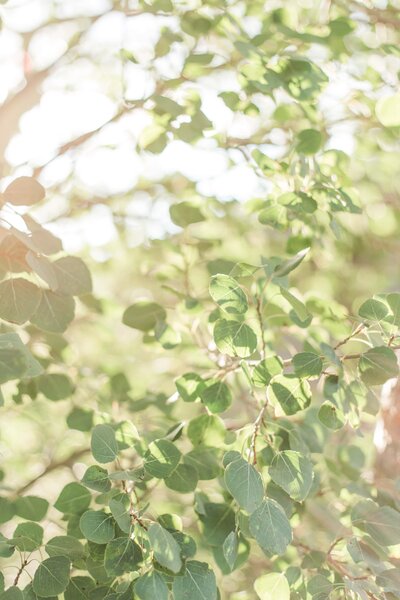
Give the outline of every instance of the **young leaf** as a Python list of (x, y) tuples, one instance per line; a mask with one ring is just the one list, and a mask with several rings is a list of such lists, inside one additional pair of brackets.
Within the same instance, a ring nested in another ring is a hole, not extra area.
[(323, 366), (322, 360), (317, 354), (310, 352), (304, 352), (296, 354), (293, 358), (292, 362), (294, 370), (296, 376), (300, 378), (317, 377), (321, 374)]
[(385, 346), (378, 346), (370, 349), (361, 355), (358, 366), (361, 376), (362, 381), (367, 385), (380, 385), (386, 382), (387, 380), (398, 376), (399, 370), (396, 355), (393, 350)]
[(254, 583), (254, 589), (261, 600), (290, 600), (290, 589), (288, 581), (284, 573), (268, 573), (257, 578)]
[(228, 490), (238, 503), (240, 507), (244, 509), (247, 513), (252, 513), (262, 502), (264, 494), (264, 486), (260, 475), (253, 465), (242, 458), (240, 458), (229, 463), (225, 472), (225, 482)]
[(196, 373), (189, 372), (183, 375), (176, 380), (175, 383), (177, 390), (181, 397), (185, 402), (194, 402), (200, 395), (205, 386), (203, 379)]
[(214, 329), (214, 339), (219, 351), (234, 357), (246, 358), (252, 355), (256, 349), (257, 345), (257, 337), (253, 330), (246, 324), (231, 320), (220, 319), (216, 323)]
[(152, 476), (160, 479), (168, 477), (176, 469), (181, 457), (181, 453), (177, 447), (169, 440), (160, 439), (150, 443), (144, 458), (144, 466), (147, 472)]
[(328, 428), (333, 430), (337, 430), (341, 428), (345, 423), (345, 418), (343, 412), (334, 403), (329, 401), (325, 401), (321, 406), (318, 412), (318, 417), (321, 422)]
[(111, 512), (114, 518), (120, 529), (124, 532), (129, 534), (132, 528), (130, 510), (130, 500), (128, 494), (125, 493), (117, 494), (117, 495), (110, 499), (109, 504)]
[(248, 309), (248, 304), (246, 294), (234, 278), (224, 274), (219, 274), (212, 277), (209, 290), (212, 298), (224, 311), (230, 314), (244, 314)]
[(56, 556), (44, 560), (39, 566), (35, 573), (33, 580), (33, 589), (36, 594), (41, 597), (47, 597), (56, 596), (64, 592), (68, 585), (70, 576), (70, 562), (68, 558), (64, 556)]
[(187, 464), (179, 464), (173, 472), (165, 479), (165, 483), (167, 487), (175, 491), (182, 493), (187, 493), (191, 492), (195, 490), (199, 479), (197, 471), (195, 467), (191, 465)]
[(267, 357), (258, 363), (253, 372), (252, 377), (253, 382), (255, 386), (260, 387), (264, 387), (268, 385), (273, 377), (278, 374), (282, 373), (283, 366), (282, 361), (278, 356), (273, 355)]
[(58, 401), (70, 397), (74, 391), (74, 386), (70, 378), (64, 374), (58, 373), (51, 373), (49, 374), (43, 375), (38, 379), (37, 384), (40, 392), (44, 394), (49, 399), (53, 401)]
[(277, 266), (273, 272), (274, 279), (285, 276), (295, 269), (299, 266), (309, 252), (310, 248), (307, 247), (299, 251), (296, 255), (289, 259), (281, 263)]
[(145, 332), (154, 329), (157, 323), (157, 322), (166, 320), (166, 312), (163, 307), (156, 303), (144, 300), (140, 301), (137, 301), (125, 310), (122, 321), (126, 325), (132, 328)]
[(33, 521), (41, 521), (45, 516), (47, 512), (49, 505), (48, 501), (42, 498), (35, 496), (26, 496), (24, 497), (20, 497), (16, 500), (15, 505), (15, 511), (17, 515), (25, 519)]
[(285, 513), (281, 507), (275, 500), (267, 499), (250, 515), (249, 526), (250, 531), (262, 549), (273, 554), (283, 554), (287, 546), (292, 540), (292, 532), (290, 524)]
[(365, 301), (361, 306), (358, 311), (359, 316), (365, 319), (378, 322), (382, 320), (386, 317), (388, 313), (388, 309), (386, 305), (381, 300), (372, 298)]
[(299, 379), (293, 375), (278, 375), (273, 378), (267, 389), (267, 395), (269, 400), (275, 404), (279, 404), (286, 415), (292, 415), (308, 407), (311, 401), (311, 392), (309, 384), (304, 380)]
[(57, 292), (65, 295), (78, 296), (90, 293), (92, 290), (92, 282), (90, 272), (83, 260), (77, 257), (67, 256), (59, 259), (52, 263), (52, 266), (56, 274), (57, 288)]
[(56, 509), (63, 513), (81, 513), (87, 509), (91, 501), (91, 494), (85, 487), (80, 484), (75, 482), (71, 482), (64, 487), (54, 505)]
[(135, 582), (135, 588), (134, 586), (135, 596), (140, 600), (168, 600), (168, 595), (169, 591), (164, 579), (160, 573), (153, 571), (154, 572), (149, 572), (138, 578)]
[(35, 312), (30, 319), (32, 323), (42, 330), (55, 333), (63, 333), (74, 318), (75, 306), (74, 298), (59, 295), (49, 290), (42, 290), (40, 301)]
[(236, 531), (231, 531), (228, 535), (224, 541), (223, 546), (223, 554), (225, 559), (231, 570), (233, 570), (238, 554), (238, 536)]
[(229, 408), (232, 402), (232, 397), (228, 386), (223, 382), (219, 380), (212, 384), (205, 387), (200, 394), (201, 402), (214, 414), (224, 412)]
[(13, 323), (21, 325), (32, 317), (39, 305), (41, 294), (39, 288), (24, 278), (11, 278), (0, 283), (0, 318)]
[(183, 575), (174, 578), (172, 589), (174, 600), (205, 600), (217, 600), (218, 595), (215, 576), (207, 564), (197, 561), (187, 561), (185, 567), (185, 571)]
[(107, 470), (97, 465), (91, 465), (86, 471), (82, 479), (82, 483), (87, 487), (96, 491), (104, 493), (111, 489), (111, 483), (109, 479), (108, 472)]
[(106, 544), (114, 538), (115, 532), (115, 528), (112, 515), (106, 513), (102, 511), (87, 510), (82, 516), (79, 523), (80, 528), (85, 538), (97, 544)]
[(72, 561), (74, 561), (85, 556), (85, 550), (79, 540), (72, 536), (58, 536), (54, 537), (48, 541), (45, 547), (46, 552), (50, 557), (55, 556), (64, 556), (68, 557)]
[(13, 535), (12, 544), (16, 546), (20, 550), (24, 552), (31, 552), (41, 546), (43, 539), (43, 528), (35, 522), (25, 522), (19, 524), (16, 528)]
[(310, 490), (313, 480), (314, 473), (313, 472), (312, 463), (298, 452), (287, 450), (276, 454), (269, 469), (269, 473), (272, 479), (275, 483), (286, 491), (291, 498), (299, 502), (303, 501), (307, 496)]
[(93, 456), (97, 462), (104, 464), (114, 461), (118, 454), (118, 446), (113, 428), (109, 425), (105, 424), (100, 424), (95, 427), (92, 432), (91, 443), (91, 449)]
[(161, 565), (174, 573), (178, 573), (182, 567), (182, 563), (180, 553), (180, 547), (172, 535), (167, 530), (157, 523), (152, 523), (148, 530), (148, 534), (151, 546), (156, 560)]
[(106, 545), (104, 566), (108, 575), (114, 578), (136, 569), (141, 562), (143, 557), (142, 552), (138, 544), (128, 537), (120, 537), (112, 540)]

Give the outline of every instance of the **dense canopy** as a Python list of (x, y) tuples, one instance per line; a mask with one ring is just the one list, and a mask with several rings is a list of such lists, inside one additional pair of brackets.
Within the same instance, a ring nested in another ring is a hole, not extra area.
[(400, 347), (400, 181), (398, 177), (400, 117), (400, 5), (398, 0), (273, 0), (3, 0), (1, 4), (0, 167), (0, 457), (0, 600), (340, 600), (394, 600), (400, 596), (400, 398), (398, 354)]

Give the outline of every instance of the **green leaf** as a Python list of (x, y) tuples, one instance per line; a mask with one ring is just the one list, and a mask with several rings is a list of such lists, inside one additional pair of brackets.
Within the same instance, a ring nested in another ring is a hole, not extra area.
[(274, 200), (268, 202), (266, 206), (259, 214), (258, 218), (260, 223), (264, 225), (268, 225), (278, 230), (282, 230), (286, 229), (288, 225), (287, 216), (287, 212), (286, 207), (278, 203)]
[(249, 524), (249, 528), (251, 533), (255, 538), (257, 542), (264, 551), (279, 555), (284, 553), (287, 546), (292, 540), (292, 532), (290, 524), (281, 506), (275, 500), (267, 499), (250, 515)]
[(205, 502), (203, 508), (203, 513), (198, 515), (202, 524), (203, 532), (203, 536), (211, 546), (221, 546), (229, 533), (235, 529), (235, 515), (230, 505), (219, 503)]
[(393, 316), (393, 323), (396, 327), (400, 327), (400, 294), (398, 293), (391, 293), (386, 296), (386, 300), (392, 312)]
[(115, 532), (113, 516), (102, 511), (97, 511), (89, 510), (84, 513), (80, 519), (79, 526), (85, 538), (97, 544), (106, 544), (114, 538)]
[(59, 295), (49, 290), (42, 290), (39, 304), (35, 312), (31, 318), (31, 322), (39, 328), (45, 331), (56, 333), (63, 333), (74, 318), (75, 306), (74, 298)]
[(205, 387), (200, 394), (201, 402), (214, 414), (224, 412), (231, 406), (232, 400), (232, 395), (227, 385), (220, 380)]
[(238, 536), (236, 531), (231, 531), (225, 539), (223, 545), (223, 554), (225, 559), (231, 570), (233, 570), (237, 559), (238, 553)]
[(80, 513), (87, 509), (91, 501), (91, 494), (85, 487), (80, 484), (75, 482), (71, 482), (64, 487), (54, 505), (56, 509), (63, 513)]
[(134, 571), (141, 562), (143, 558), (142, 552), (139, 546), (133, 540), (128, 537), (120, 537), (114, 539), (108, 543), (105, 552), (105, 560), (104, 564), (107, 574), (112, 577), (117, 577), (125, 573)]
[(386, 127), (396, 127), (400, 126), (400, 92), (394, 94), (380, 98), (377, 103), (375, 109), (376, 115), (379, 121)]
[(220, 352), (227, 354), (230, 356), (244, 358), (251, 356), (257, 348), (257, 337), (253, 330), (246, 324), (231, 320), (219, 319), (216, 323), (214, 329), (214, 340)]
[(15, 529), (11, 543), (16, 546), (20, 550), (26, 552), (30, 552), (41, 546), (43, 539), (43, 528), (35, 522), (25, 522), (19, 524)]
[(175, 383), (177, 390), (181, 397), (185, 402), (193, 402), (200, 397), (200, 394), (204, 388), (205, 384), (203, 380), (199, 375), (195, 373), (190, 372), (183, 375), (176, 380)]
[(89, 577), (85, 576), (76, 576), (71, 578), (67, 588), (64, 594), (64, 600), (88, 600), (90, 592), (95, 586), (94, 580)]
[(185, 567), (185, 571), (183, 575), (174, 578), (172, 589), (174, 600), (217, 600), (218, 593), (214, 574), (207, 564), (197, 561), (187, 561)]
[(153, 572), (149, 572), (135, 580), (135, 588), (134, 586), (135, 596), (140, 600), (168, 600), (168, 588), (162, 575), (155, 571)]
[(254, 583), (254, 589), (261, 600), (290, 600), (290, 589), (288, 581), (284, 573), (268, 573), (256, 579)]
[(38, 378), (37, 383), (39, 391), (45, 395), (49, 399), (53, 401), (57, 401), (65, 399), (72, 395), (74, 391), (74, 385), (68, 376), (58, 373), (51, 373), (49, 374), (45, 374)]
[(205, 220), (205, 217), (200, 208), (196, 205), (191, 202), (185, 201), (175, 204), (171, 205), (169, 210), (172, 221), (177, 225), (181, 227), (185, 227), (193, 223), (201, 222)]
[(14, 347), (0, 336), (0, 384), (4, 383), (10, 380), (21, 378), (27, 370), (28, 365), (25, 353), (23, 349)]
[(150, 443), (144, 458), (144, 466), (146, 470), (151, 476), (162, 479), (168, 477), (176, 469), (181, 457), (181, 453), (177, 447), (169, 440), (160, 439)]
[(301, 502), (306, 498), (311, 488), (314, 474), (311, 462), (304, 456), (297, 452), (290, 450), (277, 453), (273, 459), (269, 471), (270, 476), (275, 483), (287, 492), (290, 497), (296, 501)]
[(113, 497), (109, 502), (110, 509), (114, 518), (118, 525), (121, 530), (126, 533), (130, 533), (132, 528), (131, 523), (131, 518), (130, 511), (131, 505), (129, 495), (125, 493), (120, 493)]
[(189, 465), (195, 468), (197, 472), (199, 480), (211, 480), (217, 478), (220, 472), (219, 450), (216, 448), (202, 446), (195, 449), (184, 455), (183, 459), (184, 463)]
[(179, 464), (173, 472), (165, 479), (165, 483), (167, 487), (171, 489), (180, 493), (187, 493), (191, 492), (195, 490), (198, 482), (198, 474), (196, 469), (192, 465), (186, 464)]
[(325, 401), (321, 406), (318, 412), (318, 417), (322, 424), (328, 428), (333, 430), (337, 430), (341, 428), (345, 423), (345, 417), (341, 409), (337, 407), (334, 403), (329, 401)]
[(380, 507), (371, 500), (365, 500), (358, 503), (352, 510), (351, 517), (353, 525), (362, 530), (372, 537), (377, 543), (383, 546), (390, 546), (400, 544), (400, 512), (389, 506)]
[(150, 525), (148, 530), (148, 534), (150, 542), (155, 558), (158, 562), (161, 565), (174, 573), (179, 573), (182, 567), (182, 562), (180, 554), (180, 546), (169, 532), (156, 522)]
[(17, 515), (25, 519), (32, 521), (41, 521), (45, 516), (49, 507), (49, 503), (44, 499), (39, 497), (33, 496), (25, 496), (17, 499), (15, 503), (15, 511)]
[(385, 346), (378, 346), (370, 349), (361, 355), (358, 365), (362, 381), (367, 385), (380, 385), (386, 382), (387, 380), (398, 376), (399, 371), (397, 362), (397, 358), (393, 350)]
[(145, 332), (154, 329), (157, 323), (166, 319), (166, 312), (163, 307), (156, 303), (144, 300), (134, 303), (125, 310), (122, 321), (126, 325), (130, 327)]
[(68, 585), (70, 576), (70, 563), (69, 559), (63, 556), (58, 556), (46, 559), (41, 563), (35, 573), (33, 581), (33, 589), (36, 594), (42, 597), (48, 597), (60, 594), (64, 592)]
[(304, 304), (293, 294), (287, 290), (282, 287), (281, 286), (280, 291), (281, 294), (292, 307), (294, 312), (297, 316), (301, 323), (307, 325), (312, 321), (312, 317)]
[(16, 205), (28, 206), (40, 202), (45, 196), (45, 190), (41, 184), (34, 178), (26, 176), (22, 176), (13, 180), (6, 188), (4, 192), (4, 201)]
[(204, 445), (207, 446), (217, 446), (224, 442), (226, 431), (224, 423), (220, 417), (213, 415), (203, 414), (191, 420), (188, 425), (187, 432), (188, 437), (194, 446)]
[(308, 247), (301, 250), (295, 255), (291, 258), (281, 263), (274, 269), (273, 273), (273, 277), (276, 278), (283, 277), (287, 275), (299, 266), (309, 252), (310, 248)]
[(253, 465), (242, 458), (240, 458), (231, 462), (227, 467), (225, 471), (225, 483), (229, 492), (237, 502), (246, 512), (251, 513), (261, 504), (264, 496), (264, 486), (260, 475)]
[(385, 318), (388, 313), (388, 309), (386, 305), (381, 301), (377, 299), (372, 298), (365, 301), (361, 306), (358, 311), (359, 316), (365, 319), (378, 322)]
[(297, 377), (301, 378), (305, 377), (305, 378), (318, 376), (322, 373), (323, 363), (321, 359), (317, 354), (310, 352), (303, 352), (297, 354), (293, 357), (292, 362), (295, 374)]
[(0, 600), (24, 600), (25, 597), (22, 592), (18, 587), (14, 586), (12, 586), (2, 593), (0, 593)]
[(70, 429), (75, 429), (79, 431), (87, 432), (91, 430), (93, 426), (93, 411), (78, 407), (74, 407), (68, 415), (66, 420), (67, 424)]
[(115, 460), (118, 454), (119, 449), (118, 446), (113, 428), (109, 425), (105, 424), (99, 424), (101, 425), (96, 425), (92, 432), (91, 443), (91, 449), (93, 456), (97, 462), (102, 463), (102, 464), (111, 462)]
[(273, 377), (278, 374), (282, 373), (283, 365), (282, 361), (279, 356), (273, 355), (267, 357), (258, 363), (253, 372), (252, 377), (253, 382), (256, 387), (264, 387), (268, 385)]
[(77, 538), (71, 536), (65, 535), (67, 536), (57, 536), (50, 539), (47, 543), (45, 547), (46, 552), (50, 557), (57, 556), (66, 556), (72, 561), (76, 560), (85, 556), (85, 551), (82, 545)]
[(0, 283), (0, 318), (13, 323), (21, 325), (33, 316), (39, 305), (41, 294), (40, 289), (35, 285), (23, 278), (10, 278)]
[(90, 489), (104, 493), (111, 489), (111, 483), (109, 479), (108, 472), (107, 470), (97, 465), (91, 465), (86, 471), (82, 479), (83, 484)]
[(298, 141), (296, 147), (297, 152), (301, 154), (310, 155), (317, 153), (321, 146), (322, 142), (322, 136), (320, 132), (314, 129), (305, 129), (298, 134)]
[(293, 375), (277, 375), (272, 379), (270, 384), (267, 389), (267, 395), (269, 400), (276, 405), (279, 404), (286, 415), (292, 415), (308, 407), (311, 401), (311, 392), (309, 384), (304, 380), (302, 380)]
[(219, 274), (212, 277), (209, 289), (212, 298), (224, 311), (230, 314), (244, 314), (248, 309), (248, 301), (245, 293), (234, 278), (224, 274)]
[(67, 256), (59, 259), (53, 262), (52, 266), (56, 274), (57, 284), (57, 292), (63, 294), (73, 296), (78, 296), (90, 293), (92, 290), (92, 282), (90, 272), (83, 260), (77, 257)]

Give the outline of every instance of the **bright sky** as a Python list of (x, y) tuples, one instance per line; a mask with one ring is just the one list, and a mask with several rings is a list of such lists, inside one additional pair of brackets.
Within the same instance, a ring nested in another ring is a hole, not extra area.
[[(31, 174), (31, 168), (50, 162), (60, 145), (104, 123), (114, 115), (125, 89), (125, 99), (140, 99), (152, 93), (154, 84), (148, 70), (129, 62), (122, 69), (119, 54), (121, 48), (132, 51), (141, 64), (151, 64), (154, 46), (163, 26), (176, 27), (175, 19), (143, 15), (127, 19), (120, 13), (112, 12), (101, 18), (93, 25), (81, 44), (83, 56), (58, 68), (46, 80), (40, 104), (26, 113), (20, 121), (20, 129), (7, 148), (6, 157), (15, 174)], [(259, 178), (238, 151), (218, 149), (212, 139), (204, 139), (194, 146), (175, 140), (159, 155), (138, 156), (134, 149), (140, 134), (151, 119), (144, 110), (134, 110), (116, 122), (106, 127), (75, 154), (71, 153), (51, 162), (42, 172), (41, 181), (46, 187), (63, 182), (73, 170), (78, 187), (87, 196), (111, 196), (132, 190), (141, 175), (154, 180), (177, 171), (196, 182), (198, 193), (224, 200), (235, 198), (242, 201), (256, 197), (265, 197), (269, 190), (268, 182)], [(24, 84), (24, 65), (31, 69), (43, 69), (63, 54), (74, 26), (69, 22), (46, 28), (33, 35), (29, 47), (29, 59), (24, 58), (20, 33), (29, 32), (50, 19), (53, 3), (46, 0), (13, 0), (0, 7), (4, 24), (0, 37), (0, 101)], [(271, 100), (260, 95), (258, 102), (261, 113), (259, 117), (235, 115), (217, 95), (222, 91), (239, 89), (235, 73), (215, 74), (200, 81), (197, 90), (201, 94), (203, 111), (212, 122), (215, 131), (236, 138), (248, 138), (275, 108)], [(110, 211), (106, 206), (97, 206), (73, 224), (64, 219), (55, 225), (68, 251), (77, 252), (85, 243), (97, 248), (107, 244), (116, 234)], [(135, 228), (135, 217), (139, 217), (137, 228), (142, 234), (157, 237), (174, 227), (168, 217), (167, 202), (160, 200), (156, 203), (157, 211), (143, 198), (136, 198), (129, 206)], [(320, 105), (328, 120), (333, 122), (341, 117), (345, 99), (358, 83), (342, 66), (337, 71), (331, 62), (333, 84), (328, 85), (320, 100)], [(78, 14), (96, 15), (110, 7), (108, 0), (58, 0), (56, 18), (67, 18)], [(342, 150), (350, 155), (354, 147), (354, 127), (348, 122), (331, 125), (329, 147)], [(183, 47), (177, 47), (172, 53), (153, 62), (158, 71), (170, 77), (177, 76), (185, 58)], [(276, 128), (272, 130), (264, 151), (274, 158), (279, 157), (288, 141), (284, 131)], [(66, 207), (62, 198), (55, 198), (46, 209), (45, 219), (61, 216)], [(243, 24), (256, 33), (258, 25), (253, 18)], [(321, 47), (311, 48), (312, 55), (323, 60)], [(143, 215), (148, 217), (147, 229), (143, 234)], [(96, 227), (91, 226), (95, 217)]]

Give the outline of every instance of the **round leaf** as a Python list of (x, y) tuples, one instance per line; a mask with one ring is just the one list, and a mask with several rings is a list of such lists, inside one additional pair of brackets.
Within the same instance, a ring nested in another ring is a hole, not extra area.
[(85, 538), (97, 544), (105, 544), (112, 540), (115, 533), (113, 516), (102, 511), (87, 510), (82, 516), (79, 523), (80, 528)]
[(113, 428), (109, 425), (105, 424), (100, 424), (95, 427), (92, 432), (91, 443), (91, 449), (93, 456), (98, 463), (108, 463), (114, 461), (118, 454), (119, 449), (118, 446)]
[(122, 320), (124, 324), (132, 328), (142, 331), (148, 331), (154, 329), (158, 321), (164, 321), (166, 318), (166, 312), (163, 307), (156, 303), (143, 300), (135, 303), (126, 309), (123, 315), (123, 319)]
[(147, 472), (152, 476), (158, 478), (166, 478), (175, 470), (181, 458), (181, 454), (177, 447), (173, 443), (168, 440), (161, 439), (155, 441), (150, 444), (146, 453), (144, 465)]
[(230, 356), (244, 358), (251, 356), (257, 348), (257, 337), (253, 330), (246, 324), (231, 320), (220, 319), (216, 323), (214, 329), (214, 340), (220, 352), (227, 354)]
[(59, 556), (46, 559), (41, 563), (35, 573), (33, 581), (33, 590), (38, 596), (47, 597), (56, 596), (64, 592), (68, 585), (70, 576), (70, 563), (69, 559), (63, 556)]
[(212, 277), (209, 290), (212, 298), (224, 311), (230, 314), (244, 314), (248, 309), (248, 304), (246, 295), (235, 279), (225, 274), (219, 274)]
[(240, 458), (229, 463), (225, 472), (225, 482), (228, 490), (235, 499), (241, 508), (243, 508), (246, 512), (251, 513), (261, 504), (264, 494), (264, 489), (262, 480), (260, 475), (253, 465), (242, 458)]

